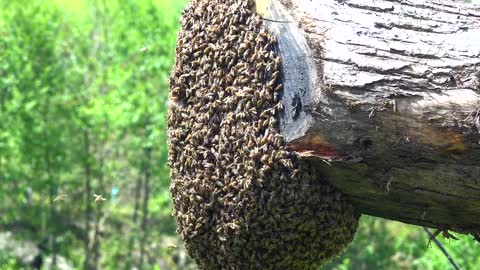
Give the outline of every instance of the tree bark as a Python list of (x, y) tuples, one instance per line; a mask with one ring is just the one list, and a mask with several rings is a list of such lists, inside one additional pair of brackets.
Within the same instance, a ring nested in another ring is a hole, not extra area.
[(300, 0), (257, 0), (257, 11), (264, 20), (269, 30), (276, 35), (282, 66), (284, 93), (283, 98), (284, 112), (280, 117), (281, 131), (290, 148), (302, 158), (312, 160), (321, 168), (326, 179), (350, 197), (356, 207), (362, 213), (418, 225), (452, 230), (465, 233), (480, 233), (480, 11), (470, 5), (452, 1), (434, 0), (415, 1), (411, 0), (324, 0), (320, 1)]

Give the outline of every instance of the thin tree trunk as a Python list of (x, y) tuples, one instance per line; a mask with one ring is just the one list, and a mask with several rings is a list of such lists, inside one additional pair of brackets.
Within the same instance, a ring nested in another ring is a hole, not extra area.
[(148, 223), (149, 208), (148, 208), (150, 192), (150, 186), (151, 166), (151, 162), (152, 148), (149, 146), (144, 149), (144, 174), (143, 197), (142, 223), (141, 226), (142, 232), (142, 236), (140, 246), (140, 250), (139, 269), (142, 270), (143, 268), (143, 264), (145, 252), (145, 247), (149, 232)]
[(132, 222), (133, 226), (130, 230), (130, 236), (127, 249), (128, 253), (127, 260), (125, 266), (125, 270), (130, 270), (131, 268), (132, 263), (134, 255), (134, 249), (135, 239), (138, 233), (138, 214), (140, 206), (141, 192), (141, 191), (143, 184), (143, 174), (142, 174), (138, 176), (135, 187), (134, 208), (132, 216)]
[(102, 215), (102, 205), (101, 203), (96, 205), (95, 221), (94, 228), (92, 243), (90, 244), (91, 248), (91, 254), (93, 254), (92, 270), (93, 269), (98, 269), (99, 262), (100, 256), (100, 223)]
[[(92, 243), (92, 252), (94, 255), (94, 257), (92, 265), (93, 269), (98, 269), (99, 262), (101, 254), (100, 253), (100, 249), (101, 243), (100, 239), (101, 231), (101, 222), (103, 214), (102, 208), (102, 204), (100, 203), (96, 205), (96, 212), (94, 230)], [(104, 176), (104, 162), (105, 158), (103, 154), (99, 157), (98, 180), (98, 187), (99, 185), (98, 191), (101, 195), (105, 193)]]
[[(85, 242), (85, 256), (84, 269), (90, 270), (92, 266), (91, 257), (91, 250), (90, 246), (91, 236), (90, 238), (92, 215), (93, 217), (91, 202), (93, 197), (92, 187), (92, 183), (91, 150), (91, 140), (89, 136), (89, 130), (84, 130), (85, 158), (85, 177), (86, 175), (85, 184), (85, 202), (86, 206), (85, 211), (85, 229), (86, 233)], [(98, 13), (96, 7), (97, 3), (92, 3), (94, 24), (90, 35), (94, 45), (89, 50), (89, 56), (92, 60), (97, 58), (100, 45), (98, 30)], [(85, 72), (84, 79), (85, 85), (90, 87), (96, 79), (97, 68), (94, 65), (93, 68), (89, 67), (87, 72)], [(90, 98), (86, 98), (87, 103)]]
[(56, 241), (56, 229), (57, 223), (55, 215), (55, 208), (54, 204), (55, 190), (54, 182), (51, 175), (51, 171), (50, 156), (49, 152), (48, 147), (45, 153), (46, 163), (46, 168), (47, 176), (49, 183), (49, 217), (50, 223), (48, 231), (49, 231), (49, 237), (50, 249), (52, 253), (52, 266), (56, 265), (57, 246)]
[(90, 227), (92, 216), (92, 211), (91, 202), (93, 197), (92, 188), (92, 176), (90, 154), (90, 138), (87, 129), (84, 132), (84, 162), (85, 184), (85, 231), (86, 237), (85, 235), (84, 250), (85, 254), (84, 269), (89, 270), (91, 266), (90, 257), (91, 257), (90, 246), (90, 231), (91, 231)]
[[(54, 196), (55, 198), (55, 184), (52, 177), (52, 170), (50, 147), (48, 144), (50, 137), (48, 129), (44, 129), (43, 135), (44, 151), (44, 156), (45, 168), (49, 190), (49, 223), (48, 230), (49, 248), (52, 255), (52, 261), (51, 265), (54, 266), (56, 265), (56, 257), (57, 253), (56, 240), (56, 229), (57, 223), (55, 219)], [(49, 113), (50, 101), (51, 100), (47, 99), (44, 109), (43, 114), (45, 123), (48, 127), (49, 119)], [(46, 97), (49, 98), (49, 96)]]
[[(107, 43), (109, 39), (106, 25), (108, 24), (105, 13), (105, 4), (102, 0), (95, 3), (95, 9), (94, 13), (95, 25), (94, 39), (95, 45), (95, 54), (99, 53), (101, 58), (103, 58), (105, 52), (104, 39)], [(98, 269), (99, 260), (101, 255), (100, 250), (101, 243), (100, 238), (102, 224), (106, 217), (102, 210), (102, 204), (98, 204), (96, 208), (96, 213), (93, 243), (93, 250), (94, 258), (93, 265), (94, 269)], [(99, 155), (98, 182), (99, 188), (97, 192), (103, 194), (106, 192), (104, 182), (104, 176), (105, 148), (105, 141), (101, 143), (102, 150), (100, 156)], [(106, 69), (102, 59), (97, 69), (97, 73), (101, 80), (101, 85), (99, 90), (101, 95), (104, 95), (108, 93), (108, 69)], [(104, 124), (105, 130), (105, 134), (108, 134), (108, 123)], [(103, 35), (101, 40), (98, 35)]]

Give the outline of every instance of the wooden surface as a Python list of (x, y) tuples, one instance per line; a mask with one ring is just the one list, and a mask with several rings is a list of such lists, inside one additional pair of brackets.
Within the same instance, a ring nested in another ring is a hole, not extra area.
[(350, 197), (361, 212), (408, 223), (465, 232), (480, 233), (480, 10), (453, 1), (335, 0), (312, 1), (308, 0), (257, 0), (257, 11), (278, 40), (278, 50), (281, 58), (284, 83), (284, 112), (280, 120), (282, 131), (291, 148), (303, 158), (314, 160), (323, 170), (326, 178)]

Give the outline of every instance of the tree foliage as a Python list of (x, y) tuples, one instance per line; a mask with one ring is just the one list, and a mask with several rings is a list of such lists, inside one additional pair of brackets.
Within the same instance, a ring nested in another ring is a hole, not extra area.
[[(4, 230), (15, 230), (36, 243), (48, 257), (56, 255), (71, 259), (73, 265), (104, 269), (124, 267), (123, 263), (150, 265), (158, 263), (153, 254), (169, 252), (168, 246), (159, 245), (163, 234), (174, 235), (174, 225), (170, 215), (166, 142), (166, 103), (168, 92), (167, 78), (172, 64), (180, 11), (185, 3), (149, 1), (84, 1), (82, 10), (77, 10), (68, 4), (51, 1), (21, 1), (1, 1), (0, 22), (0, 79), (0, 173), (1, 225)], [(94, 203), (94, 193), (109, 199), (103, 204)], [(110, 259), (127, 256), (132, 259), (123, 261)], [(57, 200), (59, 195), (67, 195), (61, 200)], [(132, 251), (120, 247), (129, 245)], [(153, 224), (155, 229), (145, 230)]]

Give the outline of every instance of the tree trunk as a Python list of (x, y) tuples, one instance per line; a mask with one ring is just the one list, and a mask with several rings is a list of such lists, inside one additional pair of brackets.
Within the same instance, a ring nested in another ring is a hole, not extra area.
[(141, 189), (143, 185), (143, 175), (140, 173), (137, 177), (135, 187), (134, 204), (134, 208), (132, 218), (132, 226), (129, 231), (130, 235), (129, 237), (128, 246), (127, 250), (128, 254), (126, 258), (126, 262), (124, 268), (126, 270), (132, 269), (132, 264), (134, 259), (135, 253), (134, 245), (138, 237), (138, 214), (140, 206), (140, 201)]
[(84, 263), (84, 269), (91, 269), (91, 260), (90, 237), (91, 230), (92, 210), (91, 202), (92, 194), (92, 172), (91, 163), (90, 142), (90, 138), (88, 129), (83, 131), (84, 139), (84, 161), (85, 185), (85, 196), (84, 194), (85, 202), (85, 229), (84, 250), (85, 254)]
[[(151, 145), (144, 148), (143, 172), (144, 176), (143, 187), (143, 203), (142, 216), (141, 227), (142, 235), (140, 241), (140, 248), (139, 265), (138, 269), (142, 270), (144, 268), (143, 264), (146, 251), (145, 251), (147, 240), (149, 236), (149, 226), (148, 228), (149, 212), (150, 188), (151, 167), (152, 151)], [(147, 139), (149, 136), (149, 132), (147, 132)]]
[(290, 148), (303, 158), (313, 160), (323, 171), (327, 180), (350, 197), (360, 212), (407, 223), (468, 233), (480, 233), (480, 11), (458, 2), (438, 0), (415, 1), (411, 0), (326, 0), (318, 1), (296, 0), (257, 0), (257, 11), (278, 40), (278, 49), (282, 64), (284, 91), (283, 99), (284, 113), (279, 117), (282, 132)]
[[(105, 215), (101, 203), (96, 204), (95, 221), (93, 231), (93, 237), (91, 245), (91, 252), (93, 255), (92, 270), (100, 269), (99, 268), (101, 253), (101, 248), (102, 240), (101, 242), (102, 228), (102, 219)], [(101, 194), (105, 194), (105, 185), (104, 180), (105, 174), (104, 167), (106, 151), (105, 148), (105, 142), (100, 142), (98, 147), (102, 150), (95, 149), (95, 152), (100, 153), (96, 159), (98, 160), (98, 177), (97, 175), (98, 183), (97, 189)], [(108, 126), (106, 130), (108, 134)]]

